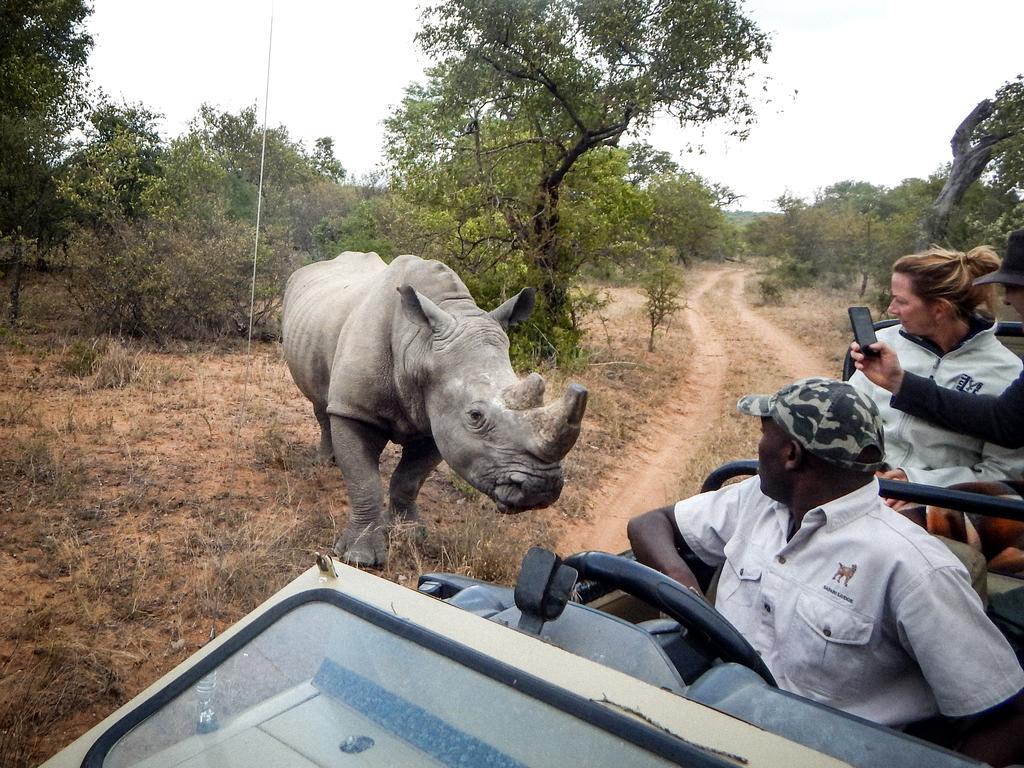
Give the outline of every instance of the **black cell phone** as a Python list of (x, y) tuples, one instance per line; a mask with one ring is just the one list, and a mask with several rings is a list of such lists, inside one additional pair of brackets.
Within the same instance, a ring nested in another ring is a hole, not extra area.
[(868, 307), (860, 306), (848, 307), (848, 312), (855, 340), (861, 348), (862, 353), (866, 355), (875, 356), (880, 353), (876, 350), (869, 347), (877, 341), (873, 321)]

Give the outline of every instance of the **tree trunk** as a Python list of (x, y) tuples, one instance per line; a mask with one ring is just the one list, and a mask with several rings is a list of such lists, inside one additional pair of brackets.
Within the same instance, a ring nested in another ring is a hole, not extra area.
[(970, 185), (979, 179), (990, 159), (997, 144), (1008, 136), (984, 134), (972, 142), (972, 135), (979, 124), (993, 113), (995, 106), (991, 100), (985, 100), (977, 104), (956, 130), (951, 141), (953, 160), (949, 175), (942, 189), (921, 223), (918, 247), (924, 248), (933, 243), (942, 243), (946, 236), (950, 219)]
[(541, 198), (535, 212), (533, 226), (531, 234), (533, 241), (531, 250), (536, 254), (536, 264), (543, 274), (540, 290), (544, 297), (548, 315), (554, 318), (560, 317), (566, 308), (567, 296), (566, 276), (557, 236), (559, 195), (559, 187), (545, 184), (541, 189)]

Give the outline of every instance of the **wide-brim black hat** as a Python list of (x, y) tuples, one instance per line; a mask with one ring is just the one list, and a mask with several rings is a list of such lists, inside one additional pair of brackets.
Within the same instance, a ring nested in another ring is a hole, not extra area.
[(1014, 230), (1009, 236), (1006, 255), (999, 269), (974, 280), (972, 284), (977, 285), (991, 283), (999, 283), (1009, 285), (1024, 286), (1024, 229)]

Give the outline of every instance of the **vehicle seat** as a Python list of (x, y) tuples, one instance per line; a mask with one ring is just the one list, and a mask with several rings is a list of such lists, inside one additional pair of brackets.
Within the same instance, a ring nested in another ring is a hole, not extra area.
[[(543, 641), (661, 688), (682, 694), (686, 691), (685, 681), (657, 638), (640, 626), (582, 604), (569, 602), (560, 616), (543, 624), (540, 637)], [(521, 614), (517, 607), (513, 606), (493, 616), (489, 620), (514, 628), (519, 626)]]
[[(570, 602), (559, 617), (543, 624), (540, 636), (543, 641), (662, 688), (681, 694), (685, 692), (685, 682), (672, 658), (666, 652), (659, 637), (653, 635), (641, 626), (583, 604)], [(431, 573), (420, 576), (418, 590), (483, 618), (514, 628), (519, 626), (521, 614), (515, 604), (514, 589), (451, 573)], [(701, 671), (694, 668), (694, 678)], [(690, 659), (691, 664), (700, 663)]]

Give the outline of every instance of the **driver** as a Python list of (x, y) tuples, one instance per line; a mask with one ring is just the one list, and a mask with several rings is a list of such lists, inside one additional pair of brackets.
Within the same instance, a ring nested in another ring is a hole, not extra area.
[(1024, 672), (1005, 638), (985, 615), (979, 596), (972, 590), (967, 570), (942, 543), (882, 502), (874, 472), (882, 466), (884, 451), (882, 425), (876, 406), (846, 382), (814, 377), (790, 384), (773, 395), (745, 396), (737, 404), (739, 412), (762, 418), (756, 477), (634, 517), (626, 529), (636, 558), (698, 592), (699, 582), (683, 556), (699, 558), (695, 567), (723, 565), (715, 606), (751, 642), (783, 689), (897, 729), (938, 714), (958, 718), (978, 714), (959, 750), (997, 765), (1020, 760), (1024, 750)]

